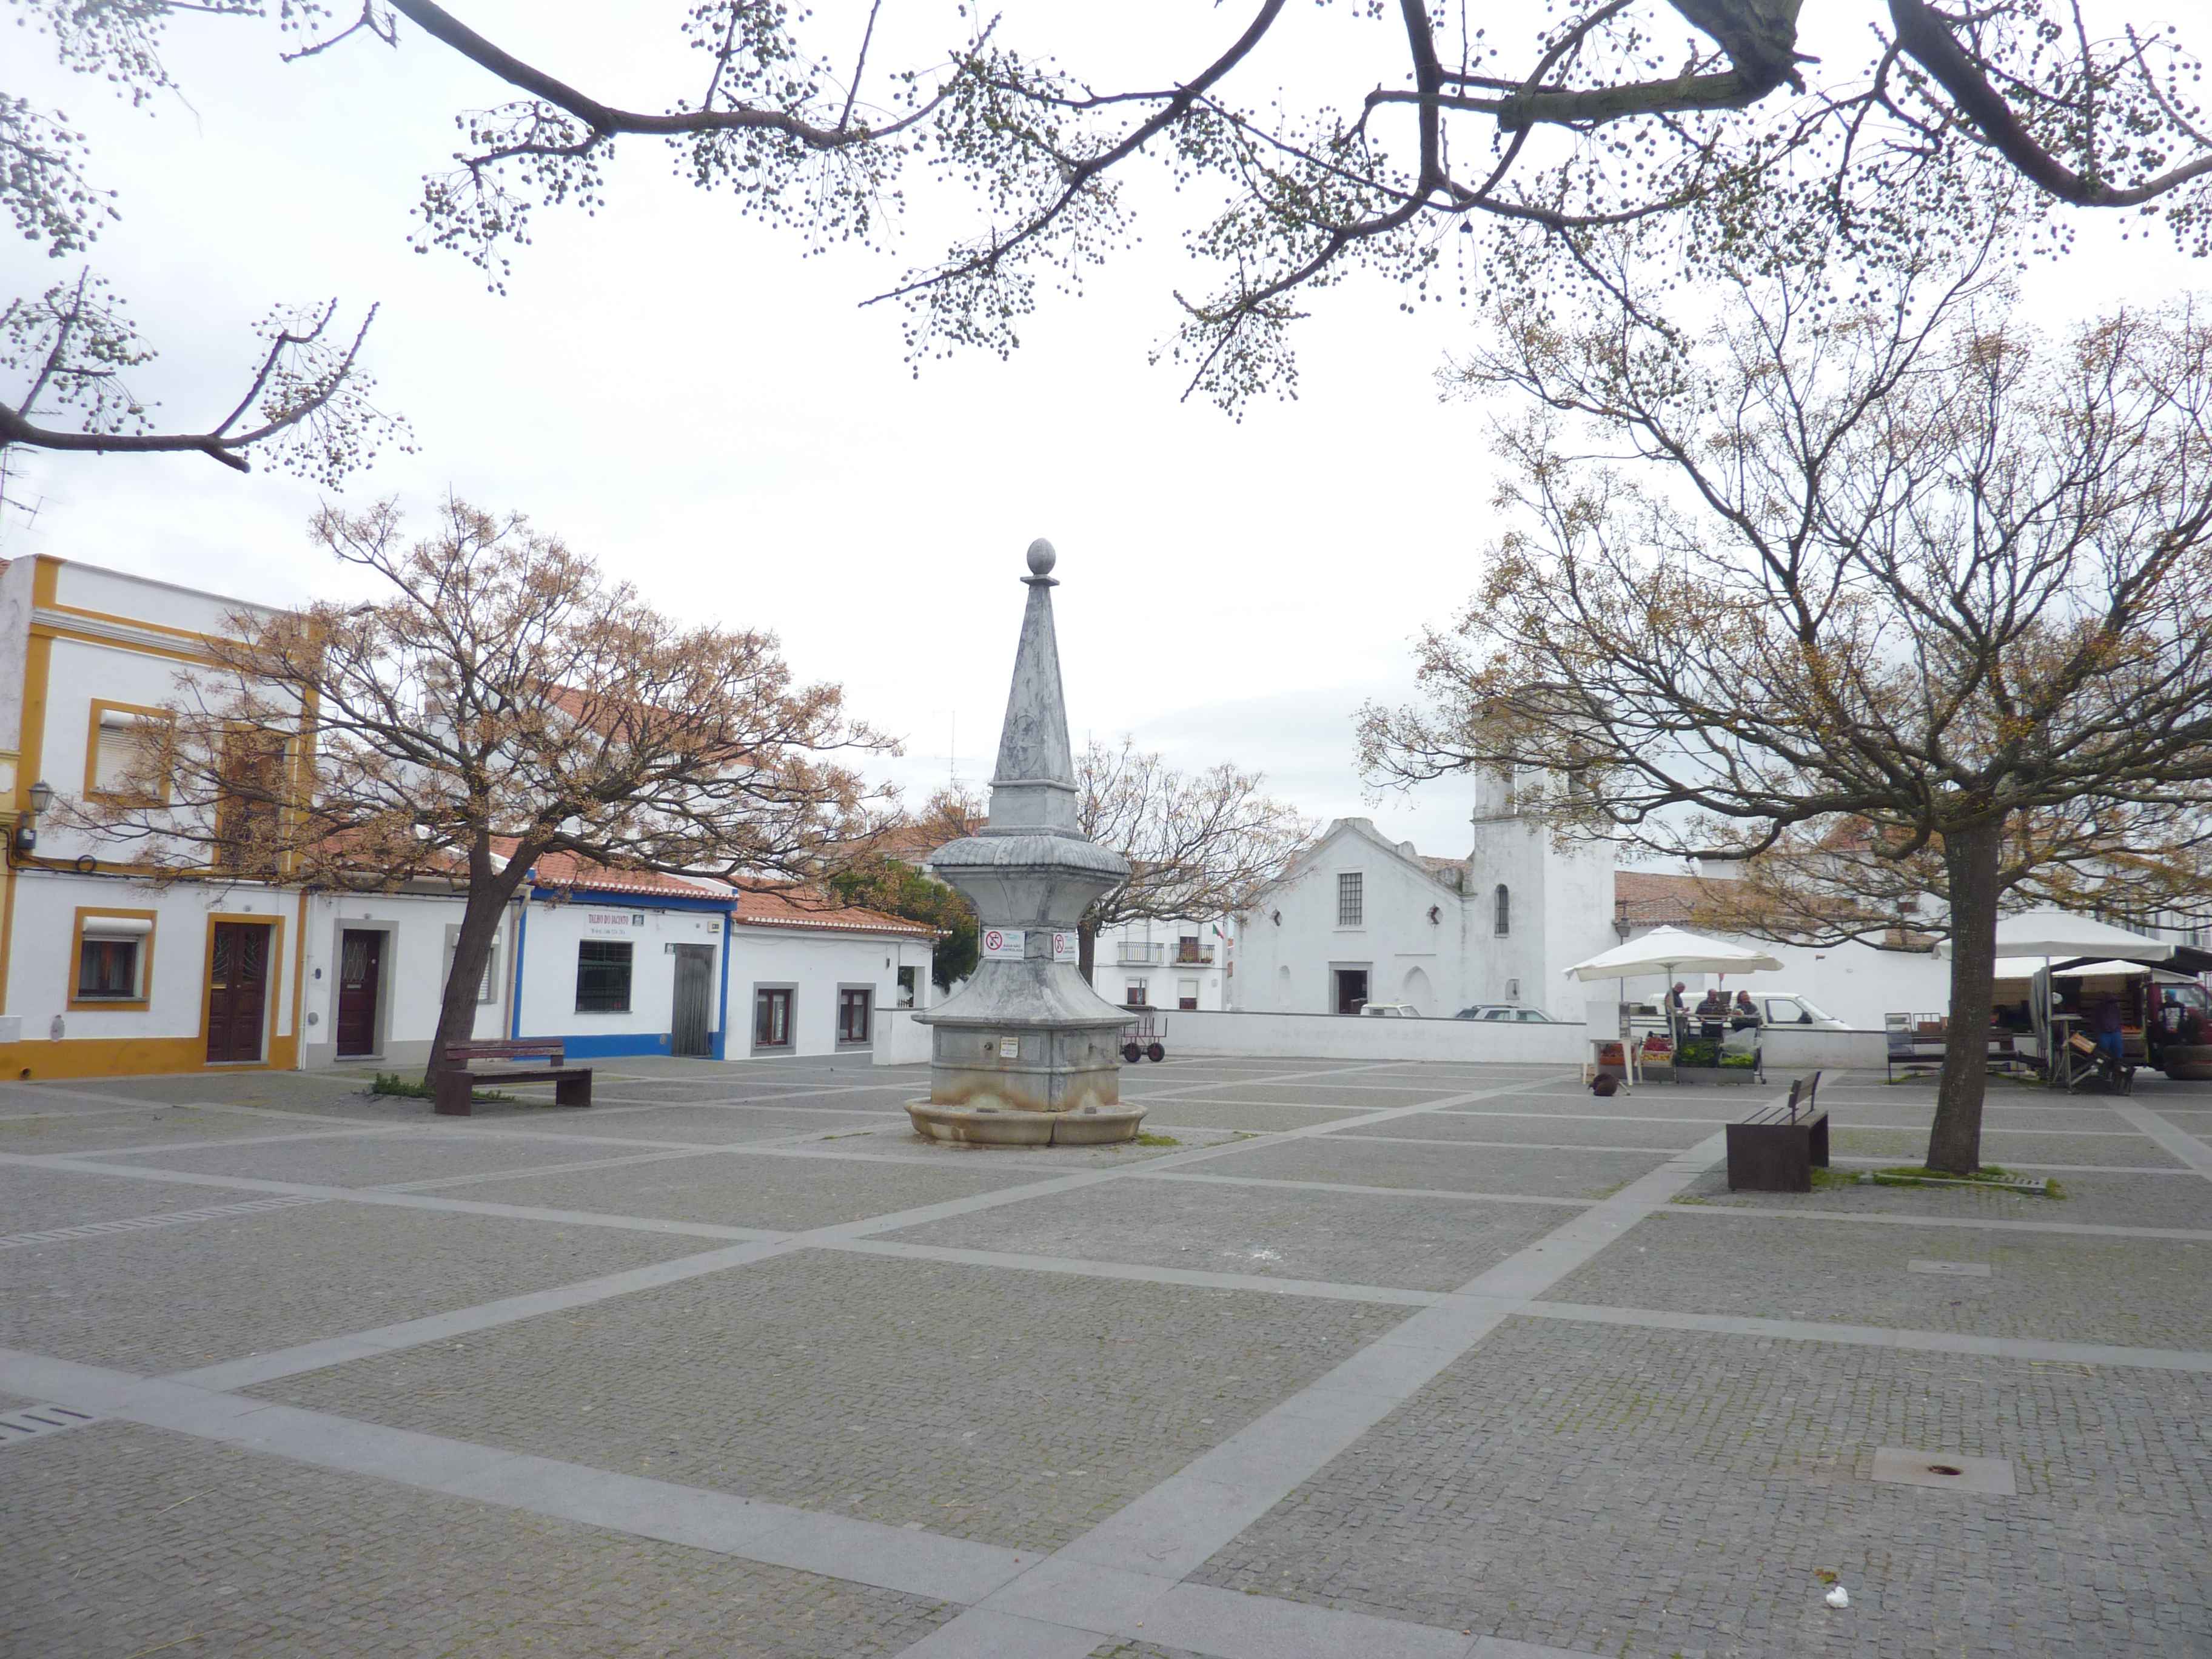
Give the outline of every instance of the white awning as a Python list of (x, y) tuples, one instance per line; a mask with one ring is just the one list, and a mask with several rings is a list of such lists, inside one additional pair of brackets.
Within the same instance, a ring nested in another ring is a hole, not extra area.
[(82, 927), (83, 937), (125, 937), (146, 935), (153, 930), (153, 921), (149, 918), (91, 915), (85, 918)]
[[(2088, 917), (2054, 908), (2042, 908), (2002, 918), (1997, 925), (1995, 953), (1997, 957), (2068, 958), (2087, 957), (2102, 959), (2121, 957), (2158, 961), (2172, 957), (2177, 947)], [(1947, 957), (1953, 953), (1948, 940), (1936, 947), (1936, 955)]]
[(1563, 970), (1568, 976), (1585, 981), (1686, 972), (1729, 974), (1781, 969), (1780, 960), (1753, 947), (1671, 927), (1658, 929)]

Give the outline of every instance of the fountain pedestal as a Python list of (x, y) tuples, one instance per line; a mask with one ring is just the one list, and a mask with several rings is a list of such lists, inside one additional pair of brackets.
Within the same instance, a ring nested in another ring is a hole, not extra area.
[(1128, 878), (1127, 861), (1082, 836), (1051, 605), (1053, 548), (1041, 539), (1029, 549), (1030, 588), (993, 782), (988, 827), (933, 854), (930, 868), (972, 901), (981, 923), (984, 951), (975, 975), (957, 996), (915, 1018), (933, 1028), (930, 1097), (907, 1106), (917, 1131), (933, 1139), (980, 1145), (1086, 1145), (1126, 1141), (1136, 1136), (1146, 1109), (1121, 1103), (1117, 1035), (1129, 1016), (1095, 993), (1074, 959), (1078, 922), (1092, 901)]

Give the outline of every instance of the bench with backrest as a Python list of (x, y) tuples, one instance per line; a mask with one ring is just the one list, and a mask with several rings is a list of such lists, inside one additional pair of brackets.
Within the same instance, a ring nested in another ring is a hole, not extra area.
[(471, 1115), (473, 1091), (480, 1085), (553, 1082), (556, 1106), (587, 1109), (591, 1105), (592, 1069), (566, 1066), (564, 1044), (558, 1039), (450, 1042), (443, 1050), (446, 1069), (439, 1073), (434, 1089), (434, 1110), (437, 1115)]
[(1829, 1127), (1827, 1111), (1816, 1106), (1820, 1072), (1794, 1080), (1786, 1098), (1758, 1109), (1743, 1121), (1729, 1125), (1726, 1131), (1727, 1181), (1729, 1190), (1808, 1193), (1812, 1189), (1811, 1169), (1829, 1165)]

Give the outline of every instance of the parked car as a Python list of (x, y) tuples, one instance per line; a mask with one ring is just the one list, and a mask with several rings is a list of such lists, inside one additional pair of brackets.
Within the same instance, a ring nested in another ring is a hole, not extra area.
[[(1803, 1029), (1840, 1030), (1850, 1029), (1844, 1022), (1830, 1016), (1801, 994), (1786, 991), (1753, 991), (1750, 996), (1765, 1026), (1795, 1026)], [(1640, 1002), (1632, 1005), (1632, 1018), (1633, 1024), (1663, 1029), (1664, 1022), (1658, 1003)], [(1695, 1021), (1698, 997), (1686, 998), (1688, 1016)], [(1732, 1008), (1729, 1017), (1731, 1025), (1736, 1017)]]
[(1420, 1018), (1419, 1011), (1413, 1005), (1400, 1003), (1380, 1003), (1370, 1001), (1362, 1006), (1359, 1012), (1362, 1016), (1389, 1018)]
[(1455, 1017), (1459, 1018), (1498, 1022), (1529, 1023), (1560, 1023), (1542, 1010), (1513, 1005), (1478, 1005), (1461, 1010)]

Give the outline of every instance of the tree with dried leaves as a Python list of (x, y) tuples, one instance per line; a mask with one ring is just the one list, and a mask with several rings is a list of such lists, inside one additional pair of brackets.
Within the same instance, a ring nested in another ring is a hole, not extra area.
[(1077, 760), (1078, 823), (1085, 836), (1126, 857), (1132, 869), (1128, 878), (1096, 900), (1079, 921), (1079, 969), (1087, 981), (1092, 976), (1097, 939), (1103, 931), (1141, 921), (1207, 921), (1240, 909), (1256, 890), (1278, 878), (1311, 836), (1314, 826), (1289, 806), (1261, 793), (1265, 778), (1225, 763), (1192, 775), (1168, 766), (1158, 752), (1139, 751), (1127, 737), (1117, 748), (1091, 741)]
[(1800, 272), (1737, 280), (1723, 319), (1700, 338), (1680, 337), (1638, 307), (1625, 284), (1571, 330), (1524, 308), (1462, 371), (1466, 388), (1534, 398), (1540, 412), (1498, 425), (1507, 527), (1465, 614), (1420, 649), (1425, 707), (1365, 711), (1362, 757), (1375, 780), (1403, 782), (1469, 767), (1523, 771), (1522, 798), (1571, 836), (1619, 836), (1668, 854), (1744, 857), (1753, 880), (1739, 923), (1810, 939), (1948, 931), (1952, 945), (1951, 1018), (1928, 1164), (1954, 1173), (1977, 1167), (1998, 915), (2033, 897), (2136, 916), (2212, 908), (2212, 325), (2194, 304), (2110, 314), (2051, 339), (2008, 319), (2014, 295), (1972, 258), (1905, 274), (1884, 293), (1841, 297)]
[(71, 804), (66, 820), (135, 847), (137, 867), (157, 883), (219, 873), (344, 890), (389, 890), (412, 882), (449, 883), (466, 896), (428, 1075), (440, 1072), (445, 1043), (469, 1036), (485, 964), (505, 908), (540, 857), (559, 851), (606, 867), (710, 877), (734, 884), (816, 878), (874, 832), (875, 795), (838, 756), (889, 745), (845, 714), (836, 686), (796, 684), (772, 634), (677, 623), (528, 521), (447, 501), (430, 536), (410, 544), (393, 504), (353, 515), (326, 508), (314, 523), (314, 539), (343, 563), (379, 579), (383, 597), (350, 607), (323, 602), (295, 612), (240, 614), (204, 666), (181, 674), (164, 743), (149, 744), (114, 793)]
[(829, 882), (830, 889), (845, 902), (935, 927), (939, 935), (933, 953), (932, 979), (940, 988), (947, 988), (973, 974), (980, 956), (980, 927), (975, 908), (964, 896), (921, 867), (929, 851), (972, 833), (984, 821), (981, 805), (954, 786), (935, 791), (918, 812), (903, 812), (887, 824), (873, 846), (850, 860)]

